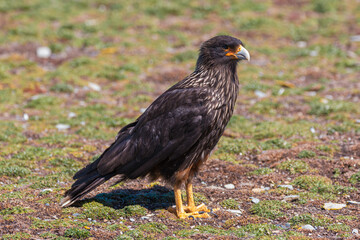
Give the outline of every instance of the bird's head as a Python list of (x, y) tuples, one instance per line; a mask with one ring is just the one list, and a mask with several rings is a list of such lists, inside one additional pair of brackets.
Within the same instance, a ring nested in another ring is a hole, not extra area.
[(218, 65), (233, 65), (242, 60), (246, 60), (250, 61), (250, 56), (249, 52), (245, 49), (244, 45), (241, 40), (230, 36), (222, 35), (221, 36), (217, 36), (210, 39), (206, 41), (201, 45), (199, 57), (197, 64), (197, 67), (200, 67), (200, 65), (205, 65), (209, 66)]

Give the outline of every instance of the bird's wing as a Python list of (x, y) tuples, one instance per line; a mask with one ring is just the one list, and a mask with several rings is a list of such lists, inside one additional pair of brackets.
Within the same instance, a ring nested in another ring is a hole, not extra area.
[(138, 119), (136, 123), (120, 131), (116, 140), (102, 155), (97, 167), (100, 174), (105, 175), (112, 172), (121, 173), (133, 178), (146, 174), (155, 166), (165, 160), (176, 159), (186, 154), (199, 140), (211, 123), (208, 117), (206, 104), (209, 94), (208, 89), (192, 88), (190, 89), (172, 89), (166, 92), (153, 102), (145, 112)]

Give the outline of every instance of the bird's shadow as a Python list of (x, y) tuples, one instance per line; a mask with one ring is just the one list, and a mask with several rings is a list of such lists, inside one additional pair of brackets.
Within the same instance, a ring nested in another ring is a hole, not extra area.
[(75, 205), (80, 207), (89, 202), (97, 202), (109, 207), (116, 209), (121, 209), (127, 206), (134, 205), (139, 205), (149, 210), (166, 209), (171, 206), (175, 204), (174, 197), (174, 191), (162, 186), (153, 186), (155, 187), (138, 190), (128, 189), (118, 189), (113, 191), (109, 193), (101, 193), (92, 198), (85, 199), (76, 203)]

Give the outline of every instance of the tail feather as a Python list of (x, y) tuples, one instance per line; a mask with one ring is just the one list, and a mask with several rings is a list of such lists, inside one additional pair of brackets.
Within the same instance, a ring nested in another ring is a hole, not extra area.
[(74, 179), (78, 179), (77, 180), (68, 191), (65, 192), (65, 196), (60, 203), (61, 207), (68, 207), (88, 193), (112, 177), (114, 175), (110, 174), (104, 176), (100, 175), (97, 170), (97, 166), (99, 159), (98, 160), (89, 165), (82, 169), (77, 173), (75, 174)]

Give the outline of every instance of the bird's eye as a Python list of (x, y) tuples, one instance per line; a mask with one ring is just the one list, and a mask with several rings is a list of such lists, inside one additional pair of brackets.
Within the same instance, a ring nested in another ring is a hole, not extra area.
[(227, 49), (229, 48), (228, 45), (225, 44), (221, 47), (226, 50)]

